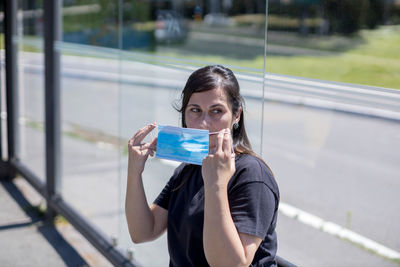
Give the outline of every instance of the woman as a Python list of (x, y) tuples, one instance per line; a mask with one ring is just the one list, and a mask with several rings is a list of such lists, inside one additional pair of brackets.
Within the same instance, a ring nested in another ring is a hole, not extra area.
[(188, 80), (182, 93), (182, 104), (179, 110), (182, 116), (182, 127), (205, 129), (219, 134), (210, 135), (210, 154), (203, 160), (202, 165), (181, 164), (176, 170), (167, 184), (152, 205), (147, 204), (141, 176), (148, 156), (154, 156), (157, 139), (147, 143), (141, 143), (145, 136), (155, 128), (157, 124), (151, 124), (139, 130), (129, 142), (128, 179), (126, 201), (126, 215), (131, 238), (136, 243), (153, 240), (167, 230), (170, 259), (170, 266), (276, 266), (276, 258), (277, 242), (275, 230), (279, 200), (279, 190), (272, 173), (265, 163), (252, 150), (245, 130), (242, 98), (239, 91), (239, 85), (232, 71), (221, 66), (207, 66), (192, 73)]

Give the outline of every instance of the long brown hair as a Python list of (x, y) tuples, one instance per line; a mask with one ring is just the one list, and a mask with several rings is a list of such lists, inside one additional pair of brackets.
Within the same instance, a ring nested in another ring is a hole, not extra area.
[[(181, 119), (182, 127), (187, 127), (185, 119), (185, 111), (191, 96), (194, 93), (202, 92), (212, 90), (216, 88), (222, 88), (228, 97), (228, 103), (234, 116), (240, 115), (240, 119), (237, 128), (232, 130), (233, 145), (235, 153), (240, 154), (253, 154), (252, 148), (245, 129), (244, 122), (244, 100), (240, 94), (240, 90), (238, 82), (235, 76), (231, 70), (220, 65), (213, 65), (204, 67), (197, 70), (190, 75), (184, 88), (181, 95), (182, 102), (180, 108), (176, 108), (181, 114)], [(240, 110), (241, 114), (237, 114)]]
[[(249, 154), (258, 158), (269, 168), (267, 164), (253, 151), (245, 129), (244, 118), (244, 100), (240, 93), (240, 89), (239, 84), (233, 72), (229, 69), (220, 65), (213, 65), (209, 66), (206, 66), (193, 72), (188, 79), (181, 95), (181, 106), (175, 106), (175, 109), (181, 113), (181, 119), (182, 127), (186, 128), (185, 113), (189, 100), (193, 93), (205, 92), (217, 88), (223, 89), (228, 98), (228, 103), (234, 116), (240, 115), (240, 119), (238, 123), (238, 127), (234, 127), (232, 131), (233, 147), (236, 154)], [(188, 178), (186, 178), (176, 189), (182, 186)]]

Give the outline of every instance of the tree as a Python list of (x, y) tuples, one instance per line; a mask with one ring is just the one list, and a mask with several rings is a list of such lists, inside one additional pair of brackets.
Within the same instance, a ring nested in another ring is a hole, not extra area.
[(369, 4), (369, 0), (324, 0), (323, 4), (325, 17), (329, 21), (330, 29), (331, 34), (335, 32), (348, 35), (358, 31), (362, 26), (365, 20), (365, 16), (367, 12)]

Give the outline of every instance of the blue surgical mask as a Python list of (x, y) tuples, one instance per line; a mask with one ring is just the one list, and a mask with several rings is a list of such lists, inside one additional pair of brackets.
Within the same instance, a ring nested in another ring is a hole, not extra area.
[(209, 131), (207, 130), (196, 129), (176, 127), (172, 126), (158, 125), (158, 135), (157, 142), (156, 157), (159, 158), (194, 164), (201, 165), (204, 158), (208, 156), (209, 148)]

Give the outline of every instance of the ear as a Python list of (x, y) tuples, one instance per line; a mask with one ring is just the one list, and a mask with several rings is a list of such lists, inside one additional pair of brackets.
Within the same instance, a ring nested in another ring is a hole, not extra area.
[(240, 106), (236, 115), (235, 118), (234, 122), (240, 123), (239, 122), (241, 117), (242, 111), (242, 107)]

